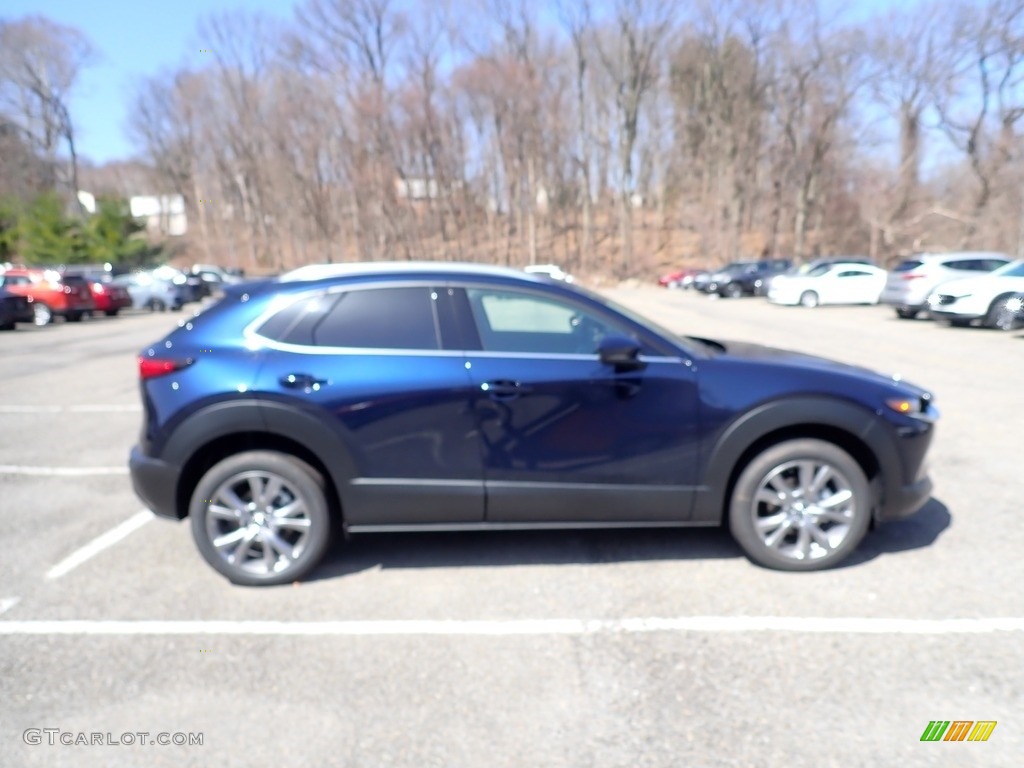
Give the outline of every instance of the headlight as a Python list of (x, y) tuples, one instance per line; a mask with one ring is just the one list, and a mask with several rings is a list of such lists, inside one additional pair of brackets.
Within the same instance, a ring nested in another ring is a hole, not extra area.
[(926, 394), (916, 397), (898, 397), (886, 399), (885, 404), (892, 410), (898, 413), (909, 416), (921, 416), (927, 413), (931, 400), (931, 395)]

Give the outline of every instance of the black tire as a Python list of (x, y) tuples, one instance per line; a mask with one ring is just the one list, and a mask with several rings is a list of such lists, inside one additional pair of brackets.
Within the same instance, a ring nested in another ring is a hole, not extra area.
[(1012, 324), (1009, 324), (1004, 321), (1004, 315), (1008, 317), (1013, 314), (1007, 309), (1006, 304), (1014, 295), (1013, 293), (1006, 293), (996, 298), (990, 306), (984, 320), (983, 325), (988, 328), (1000, 330), (1013, 330)]
[(725, 296), (732, 298), (738, 298), (742, 297), (744, 292), (742, 287), (739, 284), (731, 283), (725, 286), (724, 291)]
[(0, 325), (0, 332), (5, 331), (11, 331), (15, 330), (16, 326), (15, 321), (9, 321)]
[[(206, 472), (193, 491), (189, 509), (194, 540), (201, 554), (208, 563), (235, 584), (251, 586), (268, 586), (294, 582), (302, 578), (319, 564), (331, 541), (333, 521), (326, 499), (322, 478), (309, 465), (290, 455), (271, 451), (248, 451), (224, 459)], [(280, 482), (280, 488), (272, 498), (254, 498), (250, 482), (263, 483), (261, 493), (265, 491), (272, 477)], [(296, 527), (300, 516), (270, 514), (275, 508), (279, 511), (296, 503), (300, 505), (305, 528)], [(226, 488), (247, 506), (240, 510), (224, 506)], [(213, 541), (228, 536), (228, 543), (218, 548)], [(294, 549), (294, 557), (287, 556), (286, 549)], [(288, 521), (287, 525), (280, 526), (273, 521)], [(220, 514), (210, 512), (216, 506)], [(264, 509), (253, 507), (258, 502)], [(238, 546), (230, 548), (237, 539)]]
[(897, 317), (901, 319), (915, 319), (920, 311), (912, 308), (902, 308), (902, 307), (895, 310)]
[(83, 318), (83, 312), (69, 312), (66, 316), (66, 320), (69, 322), (80, 322)]
[[(850, 455), (833, 443), (808, 438), (791, 440), (769, 447), (747, 464), (737, 479), (729, 504), (729, 525), (733, 536), (750, 560), (771, 569), (790, 571), (812, 571), (833, 567), (850, 555), (860, 543), (869, 527), (872, 511), (872, 501), (869, 483), (861, 467)], [(758, 492), (768, 485), (779, 495), (779, 503), (756, 499)], [(814, 482), (808, 485), (800, 479), (801, 470), (795, 466), (802, 462), (811, 467)], [(822, 467), (829, 468), (819, 488), (814, 490)], [(818, 502), (833, 501), (829, 508), (804, 501), (809, 497)], [(818, 534), (831, 545), (826, 549), (817, 540)], [(778, 518), (780, 524), (773, 528), (763, 527)], [(849, 503), (836, 501), (849, 492)], [(821, 519), (822, 514), (840, 519)], [(779, 541), (769, 543), (777, 535)]]
[(799, 302), (801, 306), (809, 308), (814, 308), (818, 307), (820, 302), (818, 294), (814, 291), (805, 291), (800, 297)]
[(103, 313), (108, 317), (116, 317), (118, 314), (120, 310), (118, 309), (115, 309), (111, 310), (107, 310)]

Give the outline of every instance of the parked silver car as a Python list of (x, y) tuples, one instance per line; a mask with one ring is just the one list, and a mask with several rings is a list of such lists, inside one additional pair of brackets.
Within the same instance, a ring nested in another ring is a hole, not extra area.
[(138, 309), (148, 309), (152, 311), (180, 310), (184, 302), (183, 289), (170, 280), (162, 279), (156, 276), (151, 272), (141, 271), (115, 277), (112, 282), (116, 285), (124, 286), (128, 291), (132, 299), (132, 307)]
[(951, 280), (990, 272), (1012, 261), (1010, 257), (1003, 253), (991, 252), (956, 252), (952, 253), (922, 253), (900, 262), (894, 269), (890, 270), (880, 298), (880, 303), (894, 306), (898, 318), (911, 319), (928, 307), (928, 297), (940, 285)]

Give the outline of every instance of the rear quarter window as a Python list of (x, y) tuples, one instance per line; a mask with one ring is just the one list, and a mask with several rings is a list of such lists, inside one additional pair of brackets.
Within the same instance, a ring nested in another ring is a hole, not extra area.
[(903, 260), (892, 270), (895, 272), (907, 272), (917, 268), (923, 264), (923, 262), (919, 260)]
[(284, 343), (307, 346), (359, 348), (436, 350), (440, 348), (433, 294), (428, 287), (397, 287), (393, 288), (374, 288), (331, 294), (321, 293), (292, 302), (265, 321), (256, 332), (261, 336)]

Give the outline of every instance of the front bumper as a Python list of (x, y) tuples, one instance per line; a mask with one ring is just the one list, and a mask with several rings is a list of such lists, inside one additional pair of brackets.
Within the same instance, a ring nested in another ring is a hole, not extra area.
[(933, 483), (930, 477), (926, 476), (911, 484), (900, 486), (894, 491), (890, 490), (886, 495), (881, 505), (876, 509), (875, 522), (885, 522), (903, 519), (911, 516), (921, 509), (930, 499), (933, 488)]
[(156, 515), (173, 519), (181, 519), (184, 515), (178, 512), (176, 501), (180, 468), (163, 461), (146, 456), (137, 445), (130, 452), (129, 465), (131, 480), (135, 493)]

